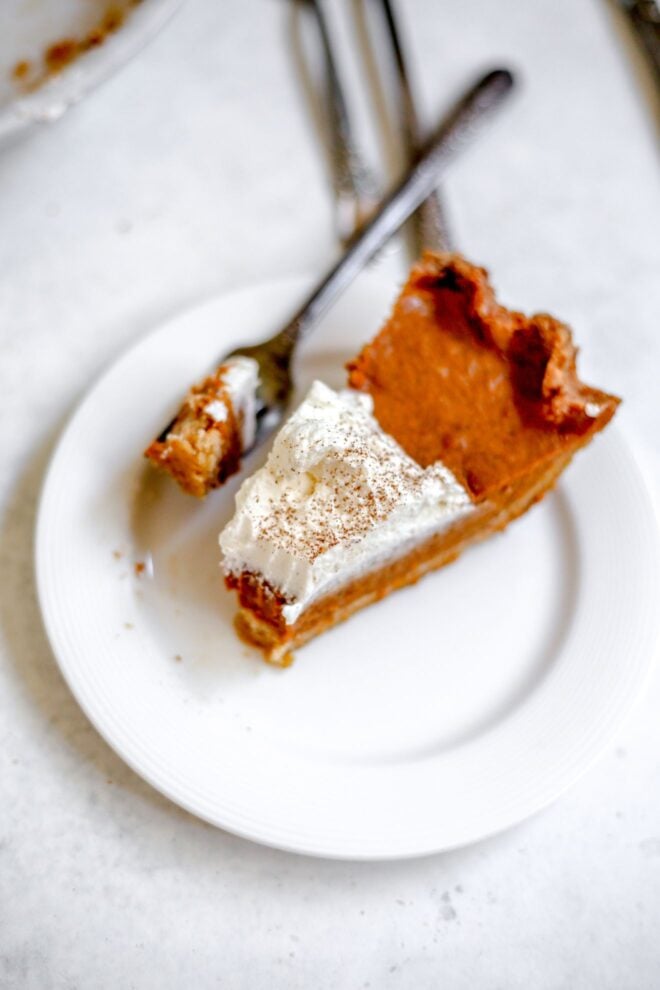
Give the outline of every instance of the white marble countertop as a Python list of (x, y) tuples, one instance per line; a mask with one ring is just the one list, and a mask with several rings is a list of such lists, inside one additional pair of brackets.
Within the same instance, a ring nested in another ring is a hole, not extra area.
[[(93, 378), (128, 344), (171, 312), (229, 286), (326, 265), (335, 249), (326, 177), (290, 49), (290, 5), (283, 0), (192, 0), (145, 53), (64, 120), (0, 155), (0, 308), (3, 463), (0, 481), (2, 583), (0, 597), (0, 986), (10, 988), (357, 988), (580, 988), (650, 990), (660, 981), (660, 679), (656, 677), (635, 715), (598, 765), (550, 810), (498, 837), (462, 851), (411, 862), (362, 865), (317, 861), (260, 848), (197, 821), (159, 796), (123, 765), (88, 724), (58, 674), (40, 623), (31, 562), (35, 504), (47, 460), (65, 418)], [(660, 364), (660, 186), (655, 149), (656, 123), (643, 69), (616, 28), (609, 8), (596, 0), (464, 1), (410, 0), (404, 6), (426, 106), (431, 114), (476, 71), (503, 59), (519, 69), (524, 85), (513, 107), (455, 169), (446, 184), (453, 225), (465, 253), (489, 267), (504, 300), (522, 308), (549, 309), (572, 323), (585, 346), (584, 375), (626, 397), (620, 420), (655, 485), (660, 481), (658, 375)], [(374, 147), (364, 106), (360, 112), (368, 148)]]

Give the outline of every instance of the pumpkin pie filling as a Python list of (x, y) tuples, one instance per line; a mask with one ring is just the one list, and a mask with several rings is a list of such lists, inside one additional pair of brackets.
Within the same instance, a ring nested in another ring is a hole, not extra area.
[[(227, 585), (239, 593), (238, 629), (242, 636), (262, 649), (267, 660), (286, 666), (295, 648), (369, 604), (455, 559), (468, 546), (503, 528), (547, 494), (577, 450), (609, 422), (620, 400), (580, 382), (576, 370), (576, 352), (568, 327), (544, 313), (528, 317), (498, 304), (485, 271), (457, 256), (427, 253), (414, 268), (383, 329), (349, 364), (349, 390), (338, 394), (319, 384), (284, 428), (265, 467), (245, 483), (237, 499), (237, 514), (221, 535)], [(297, 436), (305, 450), (296, 451)]]

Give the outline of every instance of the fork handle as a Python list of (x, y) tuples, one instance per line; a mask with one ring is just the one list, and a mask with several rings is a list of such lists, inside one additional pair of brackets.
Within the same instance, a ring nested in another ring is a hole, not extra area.
[(325, 63), (325, 93), (329, 126), (330, 154), (336, 203), (336, 219), (339, 238), (343, 245), (347, 244), (380, 198), (375, 178), (363, 159), (357, 143), (334, 50), (331, 33), (327, 21), (324, 0), (311, 0), (311, 6), (316, 17)]
[(398, 185), (384, 200), (372, 218), (352, 240), (343, 255), (313, 291), (293, 318), (278, 336), (281, 349), (290, 354), (294, 346), (323, 316), (338, 297), (435, 188), (440, 173), (473, 135), (477, 128), (504, 100), (514, 86), (514, 76), (507, 69), (497, 69), (486, 74), (459, 100)]
[[(394, 0), (381, 0), (380, 4), (394, 63), (398, 92), (398, 103), (402, 134), (408, 161), (414, 160), (420, 148), (424, 143), (424, 130), (421, 124), (410, 79), (396, 13)], [(436, 188), (421, 205), (413, 217), (414, 248), (417, 252), (424, 248), (439, 251), (451, 251), (451, 238), (440, 194)]]

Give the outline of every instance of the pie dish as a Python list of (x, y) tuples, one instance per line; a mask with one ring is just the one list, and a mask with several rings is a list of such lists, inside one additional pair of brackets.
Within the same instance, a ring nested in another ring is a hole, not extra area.
[(220, 537), (228, 587), (238, 592), (237, 626), (243, 638), (260, 647), (268, 661), (288, 666), (292, 650), (373, 602), (456, 559), (468, 546), (501, 530), (541, 499), (553, 486), (577, 450), (589, 443), (614, 415), (619, 399), (582, 383), (576, 373), (576, 352), (569, 328), (545, 313), (529, 317), (498, 305), (486, 272), (458, 256), (427, 253), (413, 270), (381, 332), (349, 364), (349, 388), (338, 393), (317, 382), (276, 439), (267, 463), (244, 483), (238, 495), (236, 513)]
[(67, 111), (139, 53), (177, 11), (183, 0), (118, 0), (6, 0), (0, 6), (0, 147), (31, 131), (57, 121)]

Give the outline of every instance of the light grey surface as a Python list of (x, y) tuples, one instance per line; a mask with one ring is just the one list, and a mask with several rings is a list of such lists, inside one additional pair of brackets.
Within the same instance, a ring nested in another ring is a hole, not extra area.
[[(344, 987), (573, 988), (636, 990), (657, 987), (660, 970), (660, 741), (658, 676), (630, 723), (598, 766), (553, 808), (506, 834), (470, 849), (415, 862), (362, 866), (309, 860), (259, 848), (199, 823), (155, 794), (122, 764), (90, 728), (60, 679), (40, 625), (31, 562), (35, 501), (49, 454), (67, 413), (108, 361), (162, 318), (205, 295), (267, 276), (324, 268), (333, 254), (332, 208), (289, 52), (287, 3), (192, 0), (144, 54), (60, 124), (0, 157), (0, 307), (3, 470), (0, 476), (2, 523), (0, 628), (0, 986), (14, 988)], [(653, 114), (605, 7), (593, 0), (443, 4), (417, 0), (404, 4), (426, 105), (430, 112), (479, 69), (509, 58), (525, 76), (525, 93), (445, 182), (454, 230), (466, 254), (490, 267), (504, 300), (523, 308), (550, 309), (573, 323), (584, 350), (584, 375), (626, 397), (621, 419), (657, 485), (659, 471), (660, 263), (660, 197)]]

